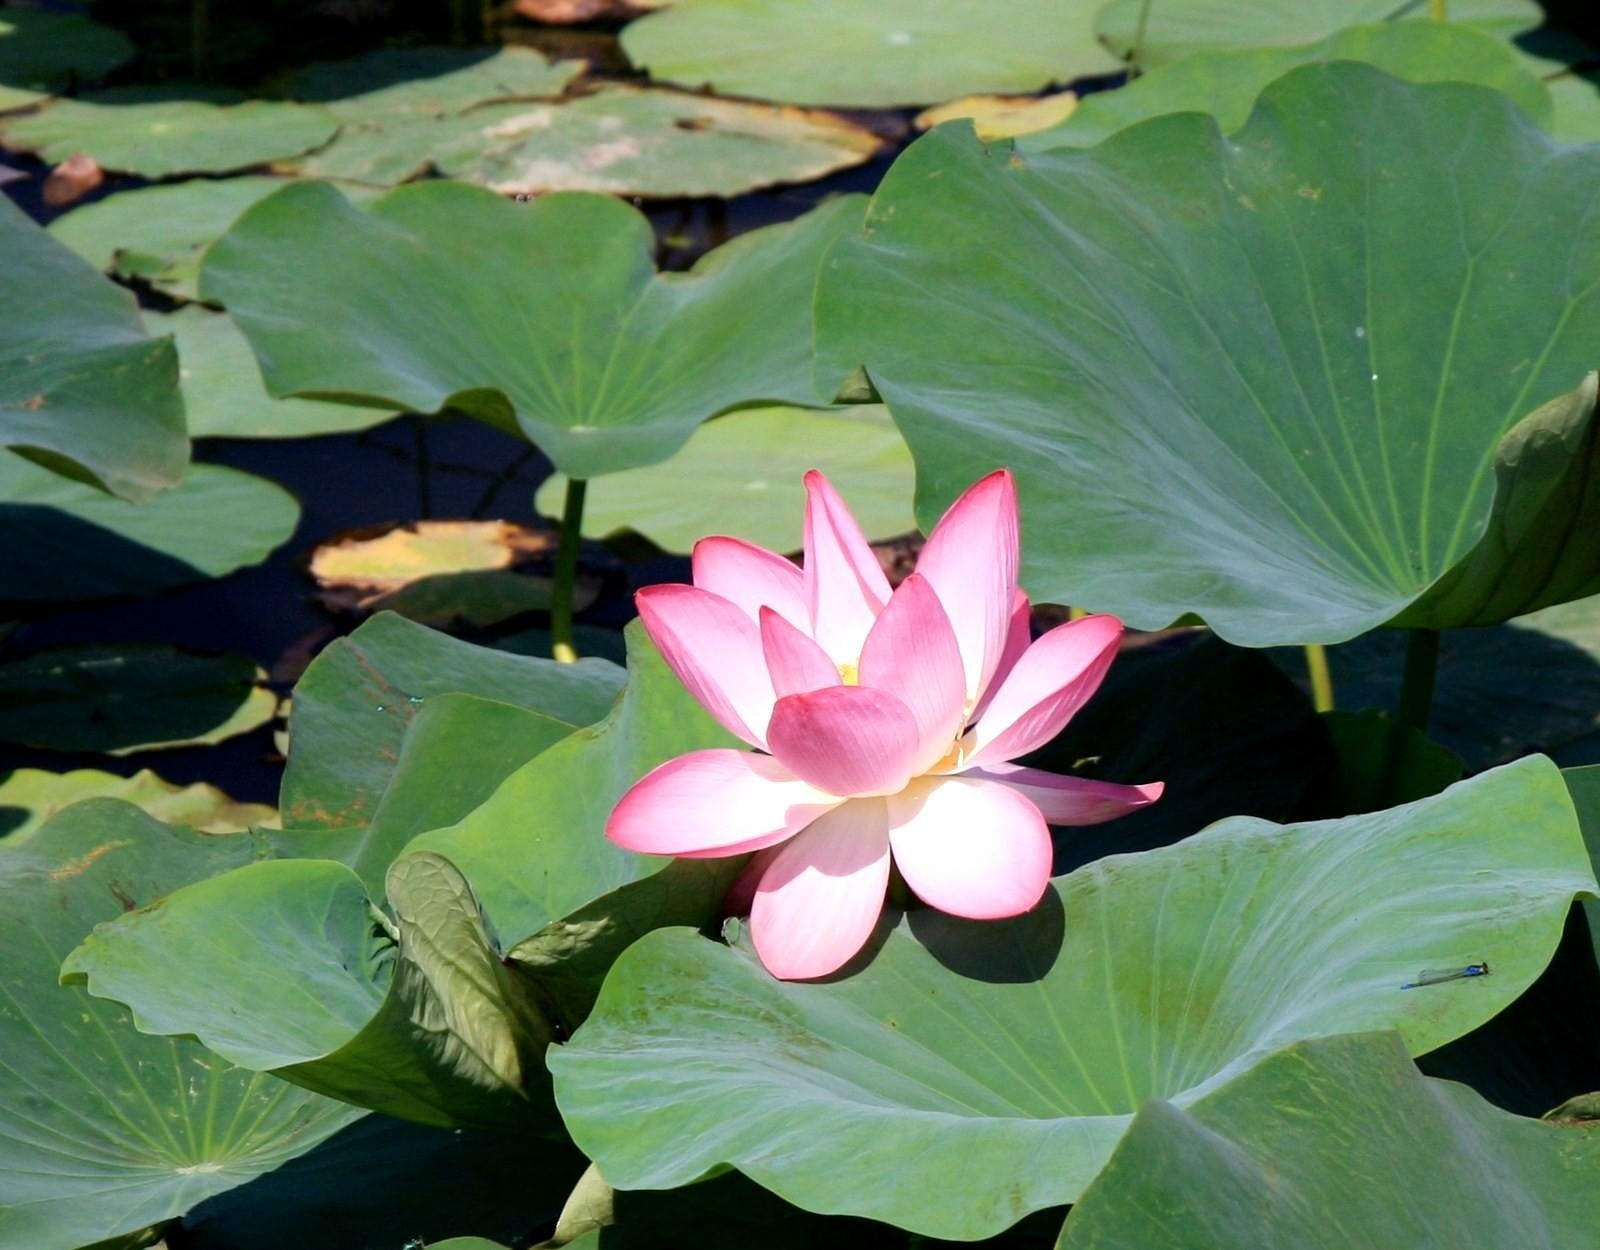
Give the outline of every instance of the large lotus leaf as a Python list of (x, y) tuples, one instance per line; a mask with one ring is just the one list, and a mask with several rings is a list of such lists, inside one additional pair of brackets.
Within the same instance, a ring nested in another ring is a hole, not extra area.
[(1029, 152), (1091, 146), (1118, 130), (1163, 114), (1192, 111), (1210, 113), (1224, 132), (1231, 133), (1245, 124), (1257, 97), (1268, 84), (1299, 65), (1341, 60), (1362, 61), (1409, 82), (1469, 82), (1499, 90), (1542, 125), (1550, 129), (1555, 116), (1550, 92), (1505, 43), (1468, 26), (1436, 22), (1387, 22), (1342, 29), (1314, 43), (1289, 47), (1264, 47), (1192, 54), (1137, 78), (1121, 89), (1092, 94), (1061, 124), (1021, 140), (1018, 146)]
[(295, 398), (275, 398), (267, 392), (250, 345), (229, 317), (196, 305), (169, 314), (147, 313), (147, 320), (155, 332), (172, 334), (178, 347), (181, 386), (191, 437), (293, 438), (362, 429), (389, 420), (396, 414), (371, 407)]
[(1565, 73), (1546, 80), (1546, 84), (1555, 109), (1550, 129), (1557, 137), (1569, 142), (1592, 142), (1600, 138), (1600, 74), (1591, 68), (1581, 72)]
[[(1345, 27), (1362, 23), (1427, 18), (1426, 0), (1262, 0), (1162, 0), (1143, 13), (1144, 0), (1113, 0), (1101, 9), (1095, 23), (1098, 34), (1117, 55), (1128, 58), (1136, 54), (1141, 67), (1152, 69), (1193, 52), (1302, 44), (1321, 39)], [(1449, 20), (1510, 41), (1539, 27), (1544, 17), (1537, 0), (1448, 0)]]
[[(287, 183), (280, 177), (244, 176), (224, 179), (197, 179), (127, 191), (74, 209), (50, 223), (49, 232), (99, 268), (126, 278), (141, 278), (174, 299), (197, 299), (198, 276), (205, 247), (226, 231), (244, 210)], [(357, 201), (371, 193), (361, 188), (346, 188)]]
[(259, 100), (236, 104), (218, 104), (203, 100), (129, 101), (112, 91), (94, 97), (56, 101), (3, 127), (3, 142), (8, 149), (32, 152), (53, 163), (83, 152), (105, 169), (131, 173), (154, 179), (180, 174), (225, 173), (299, 155), (328, 141), (336, 132), (339, 124), (328, 111), (308, 105)]
[(146, 908), (99, 926), (63, 963), (62, 979), (129, 1006), (135, 1026), (146, 1033), (194, 1037), (228, 1061), (367, 1108), (415, 1121), (450, 1127), (508, 1127), (549, 1106), (548, 1083), (540, 1058), (551, 1037), (532, 980), (501, 957), (465, 878), (441, 855), (407, 855), (390, 866), (384, 886), (395, 919), (380, 918), (360, 879), (342, 864), (320, 859), (266, 860), (187, 886)]
[(276, 820), (276, 810), (268, 805), (236, 801), (215, 787), (201, 783), (178, 786), (145, 769), (127, 777), (87, 768), (60, 774), (25, 768), (12, 771), (0, 778), (0, 848), (11, 849), (44, 826), (59, 810), (89, 798), (114, 798), (129, 801), (156, 819), (210, 833), (234, 832)]
[[(728, 1163), (803, 1208), (876, 1217), (922, 1233), (964, 1239), (994, 1234), (1031, 1211), (1076, 1200), (1142, 1105), (1155, 1096), (1185, 1107), (1291, 1041), (1364, 1029), (1398, 1028), (1413, 1054), (1430, 1050), (1486, 1021), (1530, 985), (1552, 955), (1573, 896), (1596, 888), (1560, 774), (1547, 760), (1530, 759), (1458, 785), (1442, 795), (1382, 813), (1286, 827), (1248, 818), (1226, 820), (1170, 848), (1100, 860), (1057, 880), (1038, 909), (1012, 922), (963, 922), (923, 910), (902, 918), (844, 978), (821, 984), (781, 983), (763, 969), (741, 934), (732, 948), (675, 928), (646, 935), (615, 963), (588, 1023), (549, 1058), (562, 1115), (577, 1144), (619, 1188), (671, 1187)], [(1493, 975), (1403, 990), (1422, 968), (1487, 960)]]
[(570, 101), (495, 105), (473, 110), (441, 128), (430, 149), (433, 164), (443, 173), (508, 194), (540, 194), (552, 191), (579, 190), (648, 197), (731, 197), (772, 184), (808, 181), (873, 158), (885, 142), (865, 127), (829, 112), (722, 99), (663, 89), (614, 86)]
[(47, 235), (6, 198), (0, 196), (0, 252), (7, 260), (0, 288), (0, 445), (16, 448), (57, 468), (73, 466), (80, 475), (127, 499), (144, 499), (179, 482), (187, 456), (176, 352), (170, 340), (146, 337), (132, 296), (95, 273), (92, 267)]
[(1106, 1166), (1068, 1217), (1060, 1250), (1211, 1250), (1223, 1246), (1266, 1246), (1312, 1250), (1344, 1250), (1356, 1246), (1404, 1246), (1411, 1250), (1523, 1250), (1530, 1246), (1575, 1250), (1591, 1245), (1600, 1214), (1600, 1127), (1562, 1126), (1509, 1115), (1462, 1086), (1421, 1076), (1395, 1033), (1371, 1033), (1307, 1041), (1282, 1050), (1230, 1084), (1183, 1110), (1159, 1098), (1146, 1103)]
[(58, 964), (92, 927), (194, 881), (250, 862), (254, 852), (249, 837), (206, 835), (162, 825), (128, 804), (102, 799), (73, 806), (20, 846), (0, 854), (0, 1057), (0, 1246), (7, 1250), (68, 1250), (138, 1230), (181, 1214), (204, 1199), (271, 1170), (309, 1149), (354, 1118), (351, 1110), (266, 1076), (234, 1069), (191, 1042), (145, 1037), (131, 1028), (126, 1011), (57, 984)]
[[(637, 209), (606, 196), (560, 193), (524, 206), (462, 184), (435, 182), (397, 189), (361, 212), (324, 185), (291, 186), (254, 207), (210, 250), (201, 289), (227, 306), (257, 352), (269, 390), (278, 395), (321, 392), (426, 413), (451, 408), (526, 432), (564, 472), (584, 478), (659, 461), (676, 451), (703, 419), (730, 408), (762, 400), (810, 403), (810, 295), (822, 253), (860, 218), (861, 200), (844, 196), (793, 222), (754, 231), (710, 253), (686, 275), (653, 272), (654, 231)], [(336, 311), (323, 318), (304, 314), (316, 306)]]
[(614, 804), (635, 780), (668, 759), (695, 749), (737, 745), (683, 689), (636, 622), (628, 630), (628, 685), (609, 717), (542, 753), (507, 778), (488, 800), (455, 825), (419, 836), (408, 848), (446, 856), (469, 877), (494, 927), (511, 945), (511, 957), (553, 984), (565, 1024), (580, 1018), (615, 955), (641, 932), (663, 925), (703, 924), (711, 920), (741, 860), (677, 860), (627, 853), (604, 838), (604, 824)]
[(442, 116), (457, 113), (491, 101), (560, 95), (570, 81), (583, 70), (583, 61), (550, 61), (535, 49), (522, 47), (484, 48), (415, 47), (382, 49), (348, 61), (319, 63), (298, 70), (283, 83), (287, 93), (299, 99), (320, 102), (349, 126), (402, 116)]
[(630, 60), (653, 77), (691, 87), (710, 86), (719, 93), (798, 103), (874, 108), (927, 104), (981, 92), (1031, 93), (1052, 83), (1116, 70), (1119, 65), (1096, 40), (1092, 26), (1097, 0), (1011, 0), (1001, 17), (986, 0), (882, 0), (867, 6), (848, 0), (678, 0), (668, 9), (628, 25), (621, 40)]
[(178, 486), (145, 503), (131, 503), (12, 455), (0, 457), (0, 530), (7, 538), (0, 546), (0, 606), (76, 601), (152, 592), (225, 574), (260, 562), (292, 536), (300, 514), (295, 498), (269, 480), (227, 468), (192, 463)]
[(79, 81), (94, 81), (133, 57), (134, 45), (120, 32), (79, 15), (32, 9), (7, 8), (0, 17), (0, 111), (31, 104)]
[[(836, 250), (820, 282), (818, 318), (826, 388), (864, 363), (917, 458), (919, 513), (927, 522), (976, 476), (1003, 463), (1016, 471), (1027, 528), (1025, 582), (1036, 597), (1111, 611), (1148, 628), (1197, 612), (1227, 639), (1249, 645), (1342, 640), (1386, 622), (1432, 627), (1488, 623), (1600, 590), (1600, 547), (1573, 538), (1600, 522), (1592, 369), (1600, 360), (1586, 328), (1600, 302), (1600, 222), (1585, 207), (1600, 151), (1556, 145), (1500, 93), (1458, 84), (1409, 85), (1357, 63), (1300, 67), (1268, 87), (1245, 129), (1226, 139), (1208, 117), (1180, 113), (1135, 126), (1088, 150), (1023, 155), (945, 126), (911, 146), (878, 189), (863, 231)], [(1469, 169), (1451, 155), (1471, 145)]]
[(450, 1244), (440, 1239), (463, 1233), (497, 1236), (523, 1246), (528, 1230), (548, 1224), (585, 1162), (568, 1143), (540, 1137), (450, 1130), (371, 1115), (344, 1129), (313, 1150), (272, 1173), (204, 1203), (184, 1217), (181, 1243), (185, 1250), (283, 1250), (290, 1246), (325, 1247), (329, 1250), (402, 1250), (408, 1241), (421, 1241), (431, 1250)]
[(0, 740), (49, 750), (117, 754), (218, 742), (265, 725), (276, 713), (279, 698), (262, 684), (265, 676), (248, 656), (197, 654), (163, 644), (81, 645), (41, 651), (0, 662)]
[(529, 710), (564, 724), (566, 733), (602, 718), (622, 685), (622, 670), (604, 661), (587, 660), (568, 666), (468, 644), (386, 612), (370, 619), (348, 637), (331, 643), (307, 670), (294, 692), (289, 756), (279, 801), (285, 824), (293, 828), (348, 828), (370, 824), (398, 767), (407, 733), (430, 697), (458, 692)]
[[(846, 498), (868, 537), (882, 539), (904, 534), (917, 528), (912, 509), (914, 470), (905, 443), (881, 406), (862, 405), (831, 412), (781, 406), (741, 410), (702, 425), (670, 461), (599, 478), (587, 490), (583, 522), (585, 535), (601, 537), (624, 530), (638, 531), (666, 550), (686, 552), (706, 534), (730, 534), (784, 553), (801, 549), (804, 500), (803, 473), (820, 467)], [(558, 474), (548, 479), (535, 496), (538, 509), (547, 515), (560, 516), (566, 479)]]

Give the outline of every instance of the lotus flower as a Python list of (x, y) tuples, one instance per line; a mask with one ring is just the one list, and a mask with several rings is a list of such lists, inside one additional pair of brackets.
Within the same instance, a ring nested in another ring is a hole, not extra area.
[(1010, 763), (1052, 739), (1098, 687), (1117, 651), (1122, 622), (1104, 614), (1066, 622), (1030, 643), (1029, 602), (1018, 588), (1019, 528), (1014, 481), (1004, 470), (973, 485), (934, 527), (911, 575), (893, 591), (853, 517), (825, 476), (807, 473), (803, 569), (779, 555), (732, 537), (706, 537), (693, 551), (693, 585), (657, 585), (636, 595), (643, 625), (673, 671), (719, 723), (756, 750), (702, 749), (668, 761), (645, 776), (616, 804), (605, 833), (617, 845), (647, 854), (718, 858), (759, 851), (743, 881), (756, 953), (770, 972), (783, 979), (814, 978), (836, 971), (865, 945), (882, 911), (893, 860), (910, 889), (927, 905), (974, 920), (1009, 917), (1031, 910), (1047, 889), (1053, 857), (1048, 825), (1100, 823), (1158, 799), (1162, 785), (1124, 786), (1056, 775)]

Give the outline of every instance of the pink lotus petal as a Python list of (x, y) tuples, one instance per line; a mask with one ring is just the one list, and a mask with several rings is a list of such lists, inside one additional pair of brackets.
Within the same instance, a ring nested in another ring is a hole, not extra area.
[(804, 533), (804, 576), (813, 636), (837, 665), (855, 664), (869, 629), (891, 595), (889, 583), (858, 524), (826, 477), (815, 469), (804, 475), (807, 494)]
[(922, 777), (888, 800), (894, 860), (911, 889), (928, 905), (950, 914), (975, 919), (996, 919), (1022, 914), (1037, 904), (1049, 883), (1053, 853), (1050, 835), (1039, 809), (1014, 789), (981, 779)]
[(760, 960), (772, 974), (785, 980), (821, 977), (837, 970), (859, 951), (871, 935), (882, 910), (890, 869), (887, 808), (882, 798), (849, 801), (825, 815), (781, 848), (760, 881), (751, 909), (751, 935)]
[(726, 598), (755, 620), (761, 607), (768, 606), (796, 626), (809, 627), (810, 617), (803, 575), (799, 567), (787, 558), (764, 548), (733, 537), (711, 536), (696, 542), (692, 556), (692, 576), (695, 586)]
[(711, 592), (679, 583), (645, 587), (634, 597), (645, 628), (666, 662), (692, 694), (725, 729), (753, 745), (765, 746), (765, 729), (775, 700), (756, 623), (731, 602)]
[(763, 607), (760, 612), (760, 632), (764, 655), (773, 688), (779, 698), (841, 684), (841, 676), (835, 664), (815, 641), (771, 608)]
[(1110, 821), (1156, 802), (1164, 792), (1164, 782), (1124, 785), (1061, 775), (1011, 764), (1002, 763), (965, 772), (966, 777), (996, 781), (1018, 791), (1038, 807), (1049, 825), (1082, 826)]
[(982, 718), (963, 740), (963, 769), (989, 767), (1035, 750), (1057, 735), (1100, 684), (1115, 657), (1123, 625), (1115, 616), (1099, 615), (1069, 621), (1048, 632), (1027, 649), (992, 698)]
[(860, 656), (859, 684), (892, 693), (909, 707), (918, 725), (919, 740), (913, 772), (925, 771), (949, 752), (964, 724), (965, 681), (960, 648), (945, 610), (927, 580), (914, 572), (898, 587), (869, 633)]
[(963, 657), (968, 705), (975, 707), (995, 674), (1010, 633), (1017, 589), (1020, 554), (1019, 519), (1014, 481), (1009, 470), (999, 470), (975, 483), (950, 507), (932, 531), (917, 560), (916, 571), (928, 579), (950, 617)]
[(648, 854), (702, 858), (742, 854), (786, 839), (838, 804), (837, 800), (798, 780), (773, 757), (732, 749), (708, 749), (689, 753), (660, 765), (636, 783), (613, 809), (605, 830), (607, 838), (626, 849)]
[(1027, 595), (1019, 589), (1016, 594), (1005, 645), (995, 670), (969, 719), (974, 722), (981, 716), (1016, 663), (1032, 643), (1031, 604)]
[(767, 731), (770, 750), (792, 773), (831, 794), (843, 797), (886, 794), (900, 789), (912, 775), (919, 739), (916, 720), (907, 706), (892, 695), (872, 688), (841, 685), (778, 699)]

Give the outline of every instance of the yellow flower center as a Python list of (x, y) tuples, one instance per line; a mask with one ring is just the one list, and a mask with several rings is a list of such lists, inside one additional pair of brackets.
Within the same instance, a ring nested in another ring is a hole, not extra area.
[(843, 685), (854, 686), (859, 683), (858, 667), (855, 663), (845, 662), (837, 666)]

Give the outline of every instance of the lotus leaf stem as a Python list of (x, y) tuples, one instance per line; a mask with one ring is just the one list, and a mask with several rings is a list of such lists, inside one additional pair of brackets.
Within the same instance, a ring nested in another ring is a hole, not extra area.
[(1332, 679), (1326, 649), (1323, 644), (1307, 644), (1304, 649), (1315, 710), (1319, 713), (1332, 712), (1336, 706)]
[(579, 659), (574, 644), (573, 619), (574, 591), (587, 481), (579, 478), (569, 478), (566, 487), (551, 607), (552, 656), (557, 662), (570, 663)]
[(1440, 632), (1436, 630), (1414, 629), (1409, 631), (1396, 720), (1399, 725), (1408, 726), (1426, 734), (1431, 714), (1440, 644)]
[[(1129, 55), (1130, 77), (1138, 77), (1142, 71), (1141, 64), (1152, 0), (1143, 0), (1140, 9), (1133, 44)], [(1437, 5), (1443, 0), (1430, 0)]]
[(1432, 20), (1443, 21), (1448, 20), (1448, 0), (1429, 0), (1429, 15)]

